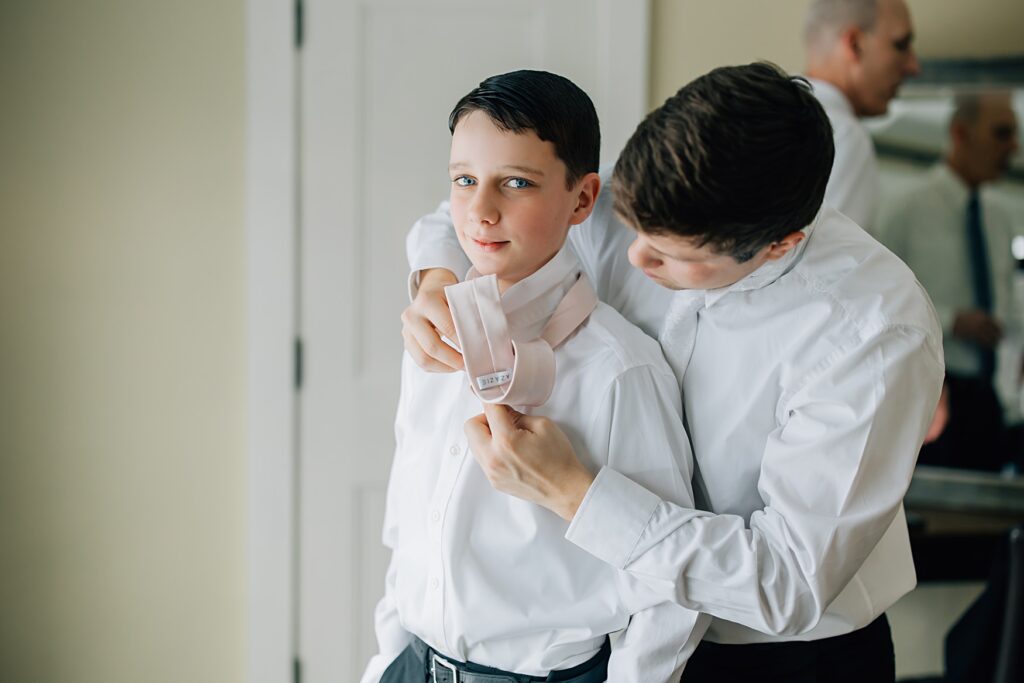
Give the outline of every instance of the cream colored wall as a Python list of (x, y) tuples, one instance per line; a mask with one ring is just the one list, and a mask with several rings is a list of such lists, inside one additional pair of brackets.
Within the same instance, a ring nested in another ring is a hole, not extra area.
[[(802, 71), (804, 64), (801, 37), (802, 17), (807, 0), (652, 0), (652, 25), (651, 108), (657, 106), (684, 84), (716, 66), (767, 59), (792, 72)], [(922, 57), (995, 56), (1022, 53), (1020, 27), (1024, 25), (1024, 4), (1017, 0), (907, 0), (915, 25), (917, 50)]]
[(231, 683), (243, 680), (245, 627), (244, 506), (244, 243), (243, 238), (244, 0), (147, 2), (34, 0), (0, 5), (0, 459), (0, 681), (63, 683)]
[(652, 0), (650, 107), (657, 107), (684, 84), (717, 66), (746, 63), (757, 60), (770, 60), (788, 71), (799, 71), (803, 64), (799, 25), (805, 3), (794, 0)]

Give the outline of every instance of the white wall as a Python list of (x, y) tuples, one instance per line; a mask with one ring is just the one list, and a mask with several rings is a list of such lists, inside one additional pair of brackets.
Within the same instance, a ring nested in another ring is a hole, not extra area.
[(244, 0), (201, 1), (34, 0), (0, 5), (0, 473), (0, 681), (63, 683), (241, 682), (245, 628), (244, 505), (244, 249), (243, 234)]

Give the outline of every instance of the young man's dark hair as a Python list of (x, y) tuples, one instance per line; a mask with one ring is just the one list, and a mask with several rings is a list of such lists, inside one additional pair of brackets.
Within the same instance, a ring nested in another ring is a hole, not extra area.
[(613, 174), (614, 209), (627, 224), (647, 234), (673, 234), (697, 239), (697, 246), (709, 245), (714, 251), (732, 256), (738, 262), (748, 261), (758, 250), (809, 224), (820, 209), (834, 157), (832, 130), (826, 115), (804, 79), (791, 77), (770, 63), (754, 63), (750, 65), (718, 68), (686, 85), (642, 121), (620, 155)]
[(544, 71), (520, 70), (487, 78), (458, 102), (449, 117), (449, 128), (452, 133), (462, 117), (476, 110), (485, 112), (499, 129), (515, 133), (533, 131), (541, 140), (553, 143), (557, 157), (567, 166), (567, 184), (570, 188), (578, 180), (588, 173), (599, 171), (600, 131), (597, 113), (588, 95), (571, 81), (561, 76)]

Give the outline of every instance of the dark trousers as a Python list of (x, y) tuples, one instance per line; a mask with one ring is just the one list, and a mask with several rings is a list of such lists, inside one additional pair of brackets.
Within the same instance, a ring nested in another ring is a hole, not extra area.
[(426, 669), (423, 662), (409, 646), (395, 659), (382, 675), (380, 683), (425, 683), (429, 678), (429, 673)]
[(983, 379), (946, 374), (946, 382), (949, 400), (949, 419), (943, 432), (937, 440), (922, 447), (918, 460), (919, 464), (958, 468), (999, 471), (1007, 461), (1009, 454), (1008, 434), (1004, 425), (1002, 407), (991, 382)]
[(811, 641), (795, 641), (733, 645), (724, 645), (704, 641), (699, 644), (685, 669), (680, 683), (891, 683), (895, 680), (895, 662), (889, 623), (883, 614), (866, 627), (844, 635)]

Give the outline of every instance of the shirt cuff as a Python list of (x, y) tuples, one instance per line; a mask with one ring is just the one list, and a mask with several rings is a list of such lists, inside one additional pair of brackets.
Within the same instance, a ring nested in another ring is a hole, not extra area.
[(624, 569), (661, 500), (658, 496), (616, 471), (606, 467), (601, 469), (580, 505), (565, 535), (566, 539), (596, 557), (619, 569)]
[(450, 270), (461, 283), (467, 270), (466, 259), (460, 252), (456, 254), (442, 246), (432, 250), (427, 250), (420, 263), (415, 264), (409, 276), (408, 285), (409, 301), (411, 302), (415, 299), (420, 283), (420, 273), (424, 270), (435, 268), (442, 268)]

